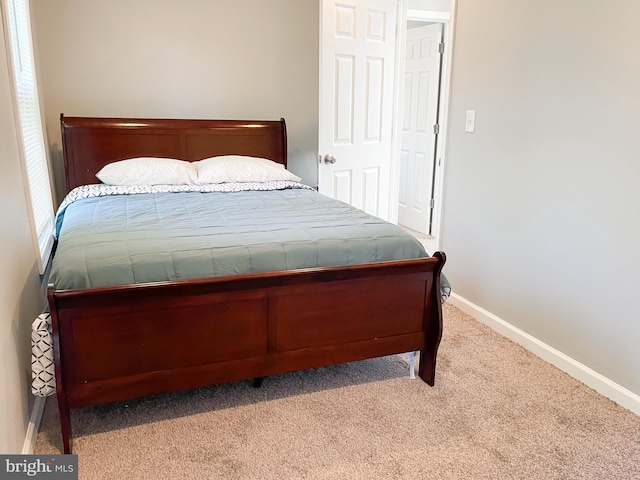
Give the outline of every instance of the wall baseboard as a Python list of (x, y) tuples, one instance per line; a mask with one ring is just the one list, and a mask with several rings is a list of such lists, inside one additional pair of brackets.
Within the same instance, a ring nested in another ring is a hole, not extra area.
[(452, 292), (449, 300), (451, 304), (480, 321), (502, 335), (519, 344), (539, 357), (557, 367), (574, 378), (636, 414), (640, 416), (640, 396), (628, 390), (570, 357), (523, 331), (497, 316), (460, 296)]
[(30, 417), (30, 419), (25, 438), (22, 451), (22, 454), (27, 455), (33, 454), (35, 450), (35, 446), (38, 433), (46, 401), (46, 397), (37, 396), (35, 399)]

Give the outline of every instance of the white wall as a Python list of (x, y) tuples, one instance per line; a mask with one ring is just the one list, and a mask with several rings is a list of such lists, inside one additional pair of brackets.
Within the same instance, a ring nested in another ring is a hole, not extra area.
[(58, 197), (63, 192), (63, 173), (60, 150), (59, 115), (209, 118), (287, 119), (290, 169), (312, 185), (317, 183), (318, 79), (318, 42), (319, 12), (317, 0), (108, 0), (32, 0), (32, 9), (47, 119), (46, 123), (55, 166)]
[[(640, 284), (640, 214), (640, 134), (640, 59), (638, 55), (640, 3), (627, 0), (542, 2), (534, 0), (457, 0), (448, 154), (445, 169), (442, 245), (448, 256), (446, 272), (458, 294), (571, 357), (636, 394), (640, 394), (640, 307), (638, 291)], [(465, 110), (477, 110), (476, 133), (464, 133)]]
[(31, 238), (16, 135), (9, 82), (9, 74), (1, 21), (0, 24), (0, 77), (0, 226), (0, 308), (0, 453), (21, 453), (29, 419), (30, 333), (31, 323), (44, 307), (44, 295), (40, 287), (35, 252)]
[(410, 9), (423, 10), (445, 12), (450, 12), (450, 0), (408, 0), (408, 8)]

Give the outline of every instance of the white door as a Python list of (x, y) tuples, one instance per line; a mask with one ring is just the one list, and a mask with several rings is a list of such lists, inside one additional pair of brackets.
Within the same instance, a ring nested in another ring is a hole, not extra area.
[(343, 201), (367, 212), (385, 219), (389, 218), (390, 206), (389, 197), (392, 148), (392, 115), (394, 84), (394, 63), (396, 43), (397, 0), (321, 0), (320, 51), (319, 158), (318, 184), (320, 192)]
[(439, 46), (442, 36), (442, 24), (432, 24), (420, 27), (408, 29), (406, 35), (404, 90), (400, 162), (400, 174), (398, 216), (398, 223), (425, 234), (429, 233), (432, 208), (434, 163), (435, 159), (436, 135), (434, 128), (437, 122), (440, 69), (440, 55)]

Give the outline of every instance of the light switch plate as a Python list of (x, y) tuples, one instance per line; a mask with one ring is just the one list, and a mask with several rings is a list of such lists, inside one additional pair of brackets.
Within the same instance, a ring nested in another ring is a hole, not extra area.
[(475, 116), (476, 112), (473, 110), (466, 111), (465, 127), (465, 131), (471, 133), (475, 132)]

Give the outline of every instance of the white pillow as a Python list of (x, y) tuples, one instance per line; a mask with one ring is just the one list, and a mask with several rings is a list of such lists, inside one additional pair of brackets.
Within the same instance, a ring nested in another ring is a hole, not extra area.
[(147, 185), (176, 184), (193, 184), (197, 178), (197, 172), (194, 166), (189, 162), (177, 159), (150, 157), (138, 157), (115, 162), (105, 165), (95, 176), (104, 183), (111, 185)]
[(300, 182), (301, 178), (288, 171), (283, 165), (268, 159), (256, 157), (233, 155), (226, 155), (207, 158), (193, 163), (197, 171), (198, 175), (196, 183), (201, 184), (238, 182), (262, 182), (282, 180)]

